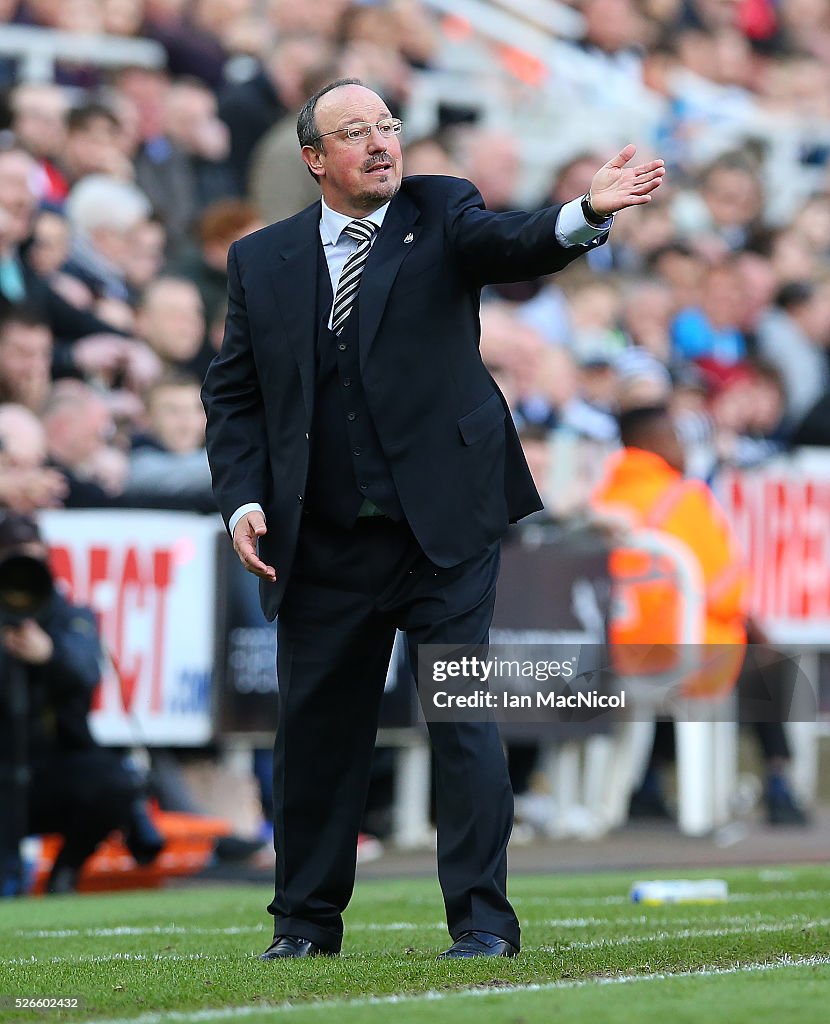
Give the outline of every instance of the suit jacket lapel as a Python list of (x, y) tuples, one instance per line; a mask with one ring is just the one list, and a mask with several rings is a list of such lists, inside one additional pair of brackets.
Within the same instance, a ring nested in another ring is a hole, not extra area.
[[(416, 223), (420, 215), (418, 208), (406, 194), (399, 192), (392, 201), (366, 264), (358, 296), (360, 367), (364, 368), (387, 302), (390, 290), (405, 258), (413, 249), (419, 230)], [(413, 236), (409, 242), (404, 241), (409, 235)]]
[(291, 237), (280, 244), (280, 256), (272, 266), (272, 278), (287, 336), (299, 368), (304, 402), (310, 423), (313, 412), (315, 379), (314, 355), (317, 311), (317, 265), (319, 238), (320, 204), (316, 203), (301, 213)]

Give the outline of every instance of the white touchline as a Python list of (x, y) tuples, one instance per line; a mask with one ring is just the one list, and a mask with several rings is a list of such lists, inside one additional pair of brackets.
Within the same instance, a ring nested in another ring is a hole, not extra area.
[[(138, 927), (124, 926), (104, 929), (18, 930), (16, 936), (33, 938), (106, 937), (159, 934), (242, 934), (248, 932), (267, 932), (264, 922), (252, 925), (217, 928), (186, 927), (174, 925)], [(629, 903), (628, 898), (623, 896), (599, 897), (517, 897), (512, 900), (517, 905), (550, 905), (560, 903), (575, 905), (620, 905)], [(816, 890), (792, 891), (773, 890), (762, 893), (730, 893), (728, 903), (760, 900), (769, 901), (790, 899), (799, 901), (827, 898), (828, 893)], [(442, 929), (447, 926), (442, 922), (431, 922), (420, 924), (414, 922), (364, 923), (347, 923), (347, 930), (400, 931), (428, 928)], [(608, 925), (623, 924), (632, 919), (575, 918), (562, 920), (548, 919), (541, 922), (528, 921), (529, 925), (553, 927), (577, 927), (592, 925)], [(651, 917), (660, 912), (671, 913), (671, 908), (651, 908)], [(670, 918), (670, 924), (697, 923)], [(415, 898), (416, 903), (426, 902)], [(728, 920), (745, 920), (739, 917)]]
[[(578, 949), (610, 948), (638, 943), (655, 942), (680, 939), (717, 937), (745, 934), (752, 932), (781, 933), (806, 927), (830, 927), (830, 918), (820, 919), (805, 919), (801, 917), (785, 923), (761, 923), (748, 919), (742, 927), (701, 929), (687, 928), (677, 932), (665, 931), (634, 936), (630, 935), (588, 942), (572, 941), (563, 942), (554, 947), (546, 945), (535, 947), (545, 952)], [(152, 961), (156, 962), (192, 960), (226, 960), (237, 959), (243, 954), (237, 953), (209, 954), (205, 953), (167, 954), (148, 952), (121, 952), (112, 954), (83, 954), (73, 957), (40, 957), (36, 956), (0, 959), (0, 963), (9, 965), (73, 963), (103, 963), (117, 961)]]
[(259, 1014), (294, 1013), (298, 1011), (316, 1011), (334, 1008), (344, 1009), (458, 999), (486, 996), (503, 996), (526, 992), (538, 992), (601, 986), (670, 980), (677, 978), (700, 978), (770, 971), (797, 967), (830, 965), (830, 956), (817, 954), (809, 957), (795, 958), (786, 955), (771, 961), (765, 961), (720, 968), (703, 968), (672, 972), (657, 972), (649, 974), (624, 974), (600, 978), (566, 980), (501, 986), (497, 988), (482, 987), (447, 991), (430, 990), (423, 993), (367, 997), (352, 999), (329, 999), (300, 1003), (271, 1004), (267, 1003), (191, 1011), (169, 1011), (136, 1016), (95, 1021), (94, 1024), (163, 1024), (168, 1021), (187, 1024), (233, 1019)]
[[(165, 925), (53, 930), (16, 930), (16, 937), (34, 939), (58, 939), (84, 937), (120, 937), (165, 935), (232, 935), (254, 933), (270, 933), (270, 927), (263, 923), (242, 926), (208, 927), (195, 926)], [(702, 924), (702, 919), (676, 918), (672, 912), (676, 907), (654, 908), (647, 914), (641, 914), (636, 917), (604, 918), (593, 917), (581, 918), (548, 918), (540, 920), (524, 919), (525, 928), (544, 927), (575, 928), (629, 926), (638, 924), (655, 925), (663, 909), (666, 925), (691, 926)], [(347, 923), (346, 931), (416, 931), (422, 929), (446, 929), (446, 922), (440, 921), (419, 923), (403, 921), (390, 922), (361, 922)], [(762, 920), (759, 916), (724, 915), (712, 918), (707, 912), (706, 922), (712, 923), (737, 924), (742, 923), (754, 925)], [(805, 923), (808, 919), (805, 915), (792, 915)], [(708, 912), (713, 908), (706, 906)]]
[(808, 920), (802, 918), (784, 924), (753, 922), (747, 921), (747, 926), (742, 927), (701, 929), (697, 928), (687, 928), (677, 932), (664, 931), (653, 934), (637, 936), (629, 935), (587, 942), (577, 941), (560, 943), (557, 947), (544, 946), (540, 948), (546, 951), (559, 951), (563, 949), (594, 949), (619, 946), (645, 942), (697, 938), (724, 937), (734, 935), (744, 934), (748, 932), (779, 933), (809, 926), (816, 927), (830, 927), (830, 919)]

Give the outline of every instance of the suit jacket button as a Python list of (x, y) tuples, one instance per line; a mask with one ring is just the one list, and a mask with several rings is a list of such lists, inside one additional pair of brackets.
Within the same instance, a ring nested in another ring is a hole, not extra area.
[(303, 500), (303, 495), (297, 495), (297, 499), (299, 503), (302, 503), (304, 499)]

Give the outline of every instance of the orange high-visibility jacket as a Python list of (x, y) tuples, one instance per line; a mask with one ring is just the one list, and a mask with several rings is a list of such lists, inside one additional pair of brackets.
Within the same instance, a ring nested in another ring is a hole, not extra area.
[[(605, 476), (593, 495), (592, 504), (597, 511), (625, 516), (631, 527), (663, 531), (684, 543), (699, 563), (704, 589), (705, 618), (700, 672), (684, 681), (683, 693), (689, 696), (716, 696), (729, 691), (737, 678), (743, 658), (749, 579), (745, 562), (734, 532), (709, 487), (701, 481), (688, 480), (655, 453), (631, 447), (614, 454), (607, 464)], [(654, 575), (654, 557), (625, 548), (612, 553), (610, 567), (623, 614), (613, 617), (609, 632), (615, 664), (622, 674), (646, 674), (667, 671), (677, 659), (670, 646), (655, 650), (654, 645), (677, 645), (680, 639), (681, 598), (672, 580), (647, 578)]]

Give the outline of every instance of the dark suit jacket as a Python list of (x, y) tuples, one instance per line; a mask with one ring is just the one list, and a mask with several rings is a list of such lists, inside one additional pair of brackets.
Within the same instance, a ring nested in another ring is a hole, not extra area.
[[(409, 525), (426, 555), (439, 566), (457, 565), (500, 537), (511, 522), (541, 508), (507, 405), (479, 356), (479, 292), (484, 284), (528, 279), (561, 269), (591, 246), (562, 247), (554, 237), (559, 206), (534, 213), (489, 213), (472, 183), (447, 176), (408, 177), (391, 203), (365, 268), (358, 299), (360, 361), (366, 398)], [(228, 255), (229, 307), (223, 346), (207, 373), (202, 395), (207, 413), (207, 446), (216, 497), (226, 524), (239, 506), (257, 500), (264, 509), (269, 531), (261, 543), (261, 558), (277, 568), (277, 584), (261, 584), (262, 607), (269, 619), (275, 616), (290, 573), (301, 519), (309, 458), (309, 437), (314, 412), (316, 307), (320, 206), (317, 202), (292, 218), (269, 226), (234, 243)]]

